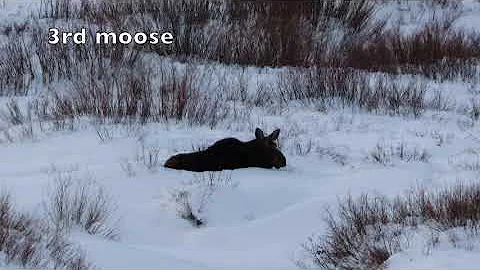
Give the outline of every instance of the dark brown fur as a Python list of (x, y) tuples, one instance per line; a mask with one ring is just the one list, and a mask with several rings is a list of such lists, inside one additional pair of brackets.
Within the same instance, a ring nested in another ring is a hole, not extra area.
[(280, 130), (276, 130), (268, 136), (264, 136), (263, 130), (257, 128), (255, 132), (256, 138), (247, 142), (243, 142), (235, 138), (226, 138), (218, 141), (211, 146), (204, 150), (196, 152), (179, 154), (171, 157), (165, 162), (164, 166), (173, 169), (193, 171), (197, 172), (208, 171), (216, 171), (251, 167), (272, 168), (280, 168), (286, 166), (286, 160), (283, 154), (279, 150), (275, 141), (278, 139)]

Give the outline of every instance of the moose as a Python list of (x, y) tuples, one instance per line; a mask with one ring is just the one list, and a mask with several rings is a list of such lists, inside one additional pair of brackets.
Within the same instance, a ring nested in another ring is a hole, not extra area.
[(256, 128), (255, 133), (255, 139), (245, 142), (239, 140), (235, 138), (226, 138), (218, 141), (204, 150), (195, 152), (178, 154), (171, 157), (165, 162), (164, 166), (168, 168), (198, 172), (209, 171), (231, 170), (240, 168), (257, 167), (270, 169), (274, 167), (278, 169), (286, 166), (286, 159), (279, 149), (276, 142), (279, 136), (280, 131), (279, 128), (266, 137), (260, 128)]

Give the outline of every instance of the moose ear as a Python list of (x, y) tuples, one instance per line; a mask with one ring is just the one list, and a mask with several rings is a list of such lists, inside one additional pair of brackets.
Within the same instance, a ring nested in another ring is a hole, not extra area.
[(256, 128), (255, 133), (256, 140), (257, 139), (263, 139), (264, 137), (264, 133), (260, 128)]
[(276, 129), (276, 130), (272, 132), (269, 136), (270, 139), (273, 140), (277, 140), (279, 136), (280, 130), (281, 129)]

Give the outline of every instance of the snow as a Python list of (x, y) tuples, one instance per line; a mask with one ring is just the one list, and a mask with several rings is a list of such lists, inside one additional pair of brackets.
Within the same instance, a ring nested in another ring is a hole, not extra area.
[[(335, 205), (337, 199), (349, 195), (357, 196), (365, 192), (395, 197), (412, 187), (420, 185), (434, 189), (454, 183), (459, 179), (470, 181), (478, 180), (479, 170), (465, 170), (465, 164), (478, 164), (480, 126), (459, 111), (427, 111), (421, 118), (369, 114), (349, 109), (320, 112), (314, 108), (293, 103), (280, 114), (266, 108), (257, 108), (247, 120), (238, 123), (226, 122), (212, 129), (206, 126), (190, 126), (182, 122), (156, 123), (143, 126), (105, 125), (105, 132), (111, 135), (111, 139), (101, 140), (97, 133), (100, 128), (81, 121), (73, 131), (35, 131), (33, 138), (21, 135), (21, 131), (12, 129), (15, 141), (0, 143), (0, 187), (11, 192), (20, 208), (41, 215), (45, 195), (59, 171), (81, 176), (89, 175), (105, 189), (117, 206), (114, 216), (118, 218), (119, 240), (113, 241), (78, 231), (71, 232), (70, 238), (86, 249), (87, 257), (96, 267), (118, 269), (195, 269), (202, 268), (225, 269), (289, 269), (294, 268), (301, 245), (309, 236), (325, 232), (325, 207)], [(280, 144), (287, 159), (287, 167), (279, 170), (268, 170), (256, 168), (242, 169), (215, 175), (231, 178), (230, 182), (216, 189), (208, 199), (201, 217), (207, 222), (204, 227), (196, 228), (178, 216), (176, 203), (171, 195), (180, 190), (189, 190), (197, 200), (202, 196), (201, 174), (163, 168), (161, 164), (171, 155), (192, 150), (192, 146), (208, 145), (224, 137), (235, 137), (245, 141), (253, 138), (253, 129), (258, 126), (268, 132), (280, 127)], [(480, 241), (477, 236), (461, 240), (468, 243), (471, 248), (457, 248), (444, 239), (426, 254), (424, 249), (427, 236), (419, 232), (415, 240), (401, 252), (392, 256), (387, 262), (388, 269), (477, 269), (480, 262), (478, 252)], [(368, 157), (376, 145), (394, 146), (404, 142), (410, 148), (424, 149), (432, 156), (429, 162), (406, 162), (393, 157), (389, 164), (373, 163)], [(0, 1), (0, 29), (24, 22), (31, 12), (38, 10), (38, 1), (29, 0), (15, 1)], [(430, 15), (417, 16), (426, 8), (417, 3), (400, 3), (385, 3), (379, 17), (400, 10), (392, 20), (408, 29), (417, 26)], [(459, 107), (476, 95), (470, 90), (480, 88), (479, 83), (427, 81), (429, 94), (439, 91), (451, 97)], [(480, 21), (480, 4), (476, 1), (465, 1), (463, 15), (455, 22), (458, 28), (478, 30)], [(261, 81), (268, 82), (276, 71), (268, 69), (260, 70), (247, 70), (250, 89)], [(158, 164), (150, 170), (141, 161), (142, 151), (144, 149), (158, 149)], [(310, 140), (313, 149), (304, 155), (296, 151), (299, 142), (305, 147)], [(238, 68), (219, 66), (227, 73), (238, 72)], [(0, 98), (0, 104), (4, 104), (9, 98)], [(5, 129), (0, 118), (0, 132)]]
[[(135, 177), (128, 177), (120, 165), (123, 160), (134, 159), (138, 145), (137, 138), (125, 137), (101, 142), (93, 129), (61, 134), (53, 134), (38, 141), (0, 145), (1, 185), (12, 191), (16, 201), (25, 208), (41, 211), (39, 199), (44, 197), (45, 188), (55, 175), (54, 171), (74, 171), (81, 175), (87, 172), (93, 174), (95, 179), (105, 187), (118, 205), (119, 225), (121, 240), (117, 242), (106, 241), (101, 238), (79, 233), (73, 237), (88, 251), (89, 258), (100, 268), (196, 268), (200, 267), (227, 268), (294, 268), (294, 252), (309, 235), (316, 233), (324, 226), (322, 209), (329, 204), (335, 203), (337, 198), (349, 194), (358, 195), (365, 191), (395, 196), (415, 185), (441, 186), (464, 175), (473, 179), (479, 172), (462, 172), (447, 163), (453, 154), (475, 143), (455, 127), (455, 120), (446, 121), (452, 125), (443, 129), (455, 135), (446, 146), (438, 147), (429, 133), (435, 131), (442, 133), (442, 127), (435, 118), (418, 120), (354, 114), (346, 116), (353, 124), (345, 124), (353, 130), (323, 131), (305, 121), (297, 121), (307, 134), (326, 134), (318, 138), (318, 145), (335, 147), (342, 146), (349, 148), (348, 155), (351, 161), (344, 167), (327, 158), (320, 158), (314, 153), (303, 157), (287, 154), (288, 167), (280, 170), (246, 169), (230, 172), (233, 184), (215, 191), (204, 215), (207, 222), (207, 227), (197, 229), (177, 216), (169, 192), (175, 188), (186, 186), (185, 181), (196, 180), (193, 173), (176, 171), (160, 167), (153, 172), (134, 164)], [(428, 149), (433, 157), (431, 163), (410, 164), (398, 162), (390, 166), (376, 165), (365, 161), (366, 152), (380, 140), (391, 142), (398, 140), (420, 145)], [(152, 138), (163, 151), (160, 160), (164, 160), (172, 153), (171, 141), (187, 140), (186, 129), (164, 128), (160, 126), (141, 133), (147, 138)], [(232, 135), (227, 131), (213, 133), (202, 128), (193, 128), (187, 132), (198, 140)], [(316, 116), (327, 125), (335, 115)], [(425, 261), (411, 267), (431, 267)], [(427, 134), (424, 138), (417, 138), (414, 132)], [(241, 138), (249, 138), (246, 131)]]
[[(387, 262), (389, 269), (417, 269), (421, 268), (448, 269), (476, 269), (478, 260), (478, 238), (473, 236), (468, 230), (457, 229), (453, 229), (440, 233), (425, 228), (421, 228), (411, 235), (410, 242), (417, 242), (409, 245), (414, 247), (391, 256)], [(432, 243), (431, 239), (439, 239), (434, 242)]]

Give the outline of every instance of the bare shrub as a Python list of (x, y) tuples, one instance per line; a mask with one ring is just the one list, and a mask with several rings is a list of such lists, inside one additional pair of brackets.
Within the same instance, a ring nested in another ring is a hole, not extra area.
[(367, 36), (374, 12), (374, 4), (366, 0), (357, 1), (345, 0), (286, 2), (281, 3), (250, 1), (183, 0), (179, 1), (166, 0), (156, 1), (139, 0), (133, 1), (100, 1), (84, 0), (78, 5), (69, 0), (45, 0), (40, 17), (61, 18), (68, 18), (72, 16), (85, 20), (85, 24), (108, 25), (113, 32), (126, 31), (132, 32), (141, 29), (148, 33), (158, 29), (168, 29), (175, 34), (174, 44), (170, 46), (137, 46), (138, 50), (153, 51), (160, 55), (173, 55), (182, 61), (186, 58), (202, 58), (231, 64), (259, 65), (257, 66), (310, 65), (316, 53), (315, 48), (322, 46), (335, 27), (345, 28), (346, 36)]
[(416, 117), (420, 116), (425, 109), (426, 105), (425, 95), (426, 91), (426, 85), (419, 81), (413, 79), (406, 82), (389, 75), (379, 75), (375, 77), (364, 72), (346, 69), (313, 68), (297, 71), (291, 70), (281, 75), (279, 86), (280, 98), (285, 102), (291, 100), (302, 100), (306, 102), (318, 101), (319, 99), (325, 106), (339, 107), (344, 107), (351, 106), (366, 110), (370, 112), (385, 113), (395, 115), (412, 115)]
[[(113, 44), (98, 44), (95, 42), (88, 42), (79, 46), (70, 42), (66, 44), (61, 43), (52, 45), (48, 41), (48, 29), (41, 25), (32, 26), (31, 34), (32, 38), (31, 46), (36, 54), (41, 71), (43, 83), (50, 83), (58, 80), (65, 79), (74, 81), (80, 77), (87, 77), (98, 80), (105, 78), (107, 79), (118, 72), (123, 69), (130, 69), (137, 66), (141, 60), (140, 50), (137, 50), (134, 45), (124, 45), (119, 43)], [(86, 28), (86, 34), (88, 39), (95, 40), (95, 34), (98, 29), (93, 25), (83, 25), (82, 23), (74, 21), (70, 26), (71, 31), (77, 31), (82, 28)]]
[(0, 225), (1, 229), (0, 240), (0, 247), (7, 257), (6, 259), (7, 263), (17, 263), (25, 267), (40, 266), (43, 262), (41, 250), (35, 246), (41, 241), (41, 230), (35, 228), (36, 221), (32, 218), (26, 215), (17, 214), (14, 208), (9, 195), (5, 193), (3, 193), (0, 198)]
[(387, 259), (393, 254), (399, 251), (400, 245), (397, 238), (392, 236), (401, 233), (402, 227), (393, 228), (391, 229), (387, 226), (391, 220), (390, 206), (388, 201), (384, 198), (380, 197), (371, 197), (364, 195), (357, 200), (347, 196), (346, 200), (339, 201), (338, 210), (334, 214), (330, 209), (326, 218), (328, 233), (323, 237), (311, 237), (304, 243), (303, 247), (309, 254), (314, 265), (323, 269), (377, 269)]
[(430, 154), (424, 149), (419, 149), (416, 147), (412, 147), (408, 146), (405, 142), (401, 142), (401, 143), (395, 146), (394, 145), (388, 146), (379, 142), (369, 154), (367, 158), (373, 162), (385, 165), (390, 164), (393, 160), (393, 158), (397, 158), (402, 161), (407, 162), (429, 162)]
[(384, 164), (382, 165), (389, 164), (391, 161), (392, 155), (393, 155), (390, 150), (391, 149), (386, 148), (382, 145), (381, 144), (377, 144), (373, 150), (369, 153), (369, 157), (367, 157), (375, 163)]
[(429, 162), (429, 160), (431, 156), (426, 150), (427, 149), (419, 149), (416, 147), (410, 147), (404, 142), (402, 142), (394, 148), (394, 152), (397, 157), (401, 160), (407, 162)]
[(126, 173), (127, 176), (131, 178), (136, 176), (137, 174), (132, 163), (127, 159), (120, 162), (120, 166), (122, 170)]
[(136, 162), (140, 164), (143, 164), (147, 169), (152, 170), (156, 169), (162, 166), (163, 166), (162, 160), (160, 158), (160, 153), (161, 149), (157, 147), (153, 146), (149, 146), (142, 140), (141, 139), (139, 148), (137, 151), (136, 158)]
[(447, 8), (456, 10), (458, 8), (459, 4), (458, 2), (454, 2), (447, 0), (423, 0), (422, 2), (427, 5), (431, 7), (439, 6), (441, 8), (445, 9)]
[(381, 196), (373, 196), (363, 195), (358, 199), (354, 199), (350, 196), (340, 201), (335, 212), (328, 210), (326, 219), (327, 231), (323, 236), (310, 237), (303, 245), (314, 267), (319, 267), (323, 269), (377, 269), (383, 266), (384, 262), (392, 255), (402, 250), (401, 237), (407, 237), (406, 232), (421, 225), (431, 228), (435, 231), (442, 232), (458, 227), (469, 229), (473, 234), (477, 236), (480, 223), (480, 186), (476, 184), (466, 185), (459, 183), (452, 187), (436, 191), (428, 191), (422, 188), (409, 191), (403, 196), (398, 196), (391, 200)]
[[(370, 71), (403, 72), (422, 74), (434, 79), (472, 78), (474, 73), (472, 65), (479, 61), (479, 34), (458, 31), (452, 27), (455, 17), (435, 17), (428, 21), (423, 28), (410, 35), (405, 35), (398, 29), (384, 30), (385, 21), (375, 18), (376, 7), (374, 1), (329, 0), (272, 2), (266, 1), (165, 0), (157, 1), (142, 0), (130, 1), (101, 1), (85, 0), (76, 5), (70, 0), (44, 0), (43, 17), (66, 18), (74, 16), (84, 21), (82, 26), (91, 29), (89, 23), (108, 27), (112, 32), (135, 31), (139, 29), (148, 32), (158, 29), (167, 29), (175, 34), (174, 44), (167, 46), (152, 46), (148, 45), (130, 46), (108, 44), (112, 51), (97, 50), (104, 57), (114, 60), (116, 55), (125, 55), (125, 51), (132, 50), (136, 53), (141, 51), (154, 52), (161, 56), (170, 55), (182, 61), (189, 59), (205, 59), (230, 64), (265, 66), (288, 66), (305, 67), (314, 66), (361, 69)], [(55, 61), (52, 67), (58, 66), (57, 58), (66, 63), (59, 53), (49, 61)], [(63, 51), (62, 46), (56, 46), (51, 53)], [(47, 61), (41, 60), (43, 67), (48, 68)], [(77, 60), (88, 54), (82, 52)]]
[(102, 187), (94, 186), (94, 182), (83, 179), (76, 179), (70, 174), (65, 174), (59, 173), (55, 180), (55, 185), (50, 191), (47, 198), (44, 202), (44, 209), (46, 217), (51, 225), (59, 231), (67, 232), (75, 226), (77, 226), (86, 232), (93, 235), (100, 235), (109, 239), (115, 240), (119, 236), (117, 230), (112, 225), (112, 214), (114, 207)]
[(177, 205), (177, 210), (180, 217), (188, 221), (195, 227), (199, 227), (203, 225), (204, 223), (197, 215), (199, 214), (195, 212), (199, 212), (198, 210), (194, 212), (194, 211), (191, 200), (191, 195), (188, 191), (182, 190), (176, 192), (172, 194), (174, 201)]
[(61, 19), (69, 19), (74, 17), (76, 13), (75, 7), (71, 0), (40, 0), (41, 3), (39, 13), (40, 17), (48, 18)]
[(29, 215), (17, 212), (8, 194), (4, 193), (0, 196), (0, 249), (5, 255), (7, 264), (19, 265), (25, 268), (44, 268), (51, 267), (55, 268), (80, 269), (90, 269), (91, 265), (87, 262), (84, 252), (78, 247), (69, 241), (61, 234), (52, 230), (43, 223)]
[(433, 131), (430, 135), (433, 140), (434, 138), (436, 146), (443, 146), (446, 144), (451, 144), (452, 140), (454, 136), (453, 133), (445, 133), (437, 131)]
[(427, 103), (427, 107), (437, 110), (444, 111), (449, 111), (454, 109), (455, 107), (455, 100), (452, 100), (454, 99), (448, 97), (440, 91), (435, 91), (434, 95)]
[(294, 144), (293, 145), (293, 152), (297, 155), (302, 156), (306, 156), (312, 151), (313, 147), (313, 143), (312, 139), (308, 139), (310, 140), (303, 141), (299, 140), (295, 140)]
[(478, 203), (480, 199), (480, 186), (477, 184), (464, 184), (459, 182), (453, 186), (437, 191), (430, 191), (424, 188), (418, 188), (407, 193), (407, 203), (411, 216), (418, 217), (425, 221), (429, 221), (431, 225), (440, 230), (444, 230), (457, 227), (471, 229), (474, 233), (478, 232), (480, 217), (480, 208)]
[[(327, 1), (274, 2), (256, 1), (228, 1), (227, 8), (229, 26), (219, 39), (218, 47), (214, 54), (217, 59), (222, 62), (264, 66), (309, 66), (320, 58), (327, 58), (330, 51), (328, 47), (332, 47), (330, 36), (335, 29), (341, 29), (350, 36), (364, 36), (370, 24), (374, 11), (374, 5), (368, 1), (331, 0)], [(232, 34), (239, 37), (249, 37), (249, 39), (229, 39), (225, 37)], [(224, 50), (232, 47), (236, 50)]]
[(190, 124), (207, 124), (212, 127), (228, 116), (229, 111), (222, 99), (213, 97), (201, 92), (199, 88), (193, 83), (194, 75), (185, 70), (183, 75), (177, 71), (174, 66), (160, 69), (160, 82), (153, 82), (154, 78), (152, 69), (139, 64), (136, 69), (120, 70), (114, 68), (104, 71), (102, 79), (86, 79), (82, 76), (74, 82), (74, 91), (67, 93), (54, 92), (48, 99), (49, 107), (47, 111), (54, 119), (73, 118), (84, 116), (89, 116), (101, 122), (128, 123), (137, 122), (144, 123), (152, 121), (183, 120)]
[(53, 261), (52, 267), (55, 269), (63, 268), (67, 269), (84, 270), (93, 268), (93, 265), (86, 260), (85, 252), (72, 243), (66, 240), (62, 235), (57, 233), (52, 235), (48, 240), (47, 245), (51, 257)]
[(200, 90), (198, 85), (193, 82), (196, 78), (190, 66), (186, 68), (183, 75), (179, 75), (177, 71), (173, 68), (169, 70), (162, 69), (161, 74), (163, 80), (158, 87), (158, 95), (159, 103), (156, 109), (156, 116), (161, 119), (175, 119), (177, 120), (186, 119), (189, 124), (207, 124), (211, 127), (215, 126), (228, 115), (228, 111), (222, 97), (216, 96), (210, 96)]
[(470, 148), (449, 157), (449, 164), (466, 171), (480, 171), (480, 154), (478, 150), (471, 148)]
[(193, 179), (187, 182), (180, 188), (173, 190), (170, 195), (176, 207), (176, 210), (180, 217), (190, 222), (195, 227), (199, 227), (205, 225), (206, 223), (205, 219), (201, 217), (206, 210), (207, 205), (215, 192), (220, 189), (234, 187), (237, 185), (231, 181), (231, 175), (224, 172), (206, 172), (202, 173), (195, 173)]
[(210, 189), (213, 192), (220, 188), (224, 188), (233, 187), (237, 185), (233, 182), (232, 183), (231, 173), (220, 171), (221, 172), (216, 172), (210, 171), (212, 172), (196, 173), (195, 172), (193, 180), (189, 182), (190, 185), (194, 185), (198, 187)]
[(471, 118), (476, 121), (480, 119), (480, 99), (471, 99), (471, 106), (470, 111), (469, 113)]
[(17, 101), (15, 100), (10, 100), (10, 101), (6, 103), (6, 111), (2, 111), (0, 115), (0, 116), (5, 122), (10, 124), (13, 125), (20, 125), (25, 123), (26, 121), (27, 116), (25, 114), (23, 110), (21, 110), (19, 105)]
[(262, 2), (228, 1), (228, 12), (232, 19), (240, 20), (248, 18), (253, 11), (258, 14), (265, 20), (280, 20), (291, 17), (303, 17), (307, 19), (312, 20), (317, 23), (326, 17), (335, 19), (346, 25), (356, 29), (364, 27), (366, 22), (370, 19), (374, 10), (374, 5), (367, 1), (356, 1), (341, 0), (339, 1), (331, 0), (325, 1), (315, 1), (292, 3), (294, 2), (281, 2), (277, 3), (267, 2)]
[(23, 37), (19, 36), (12, 36), (5, 45), (0, 46), (0, 96), (26, 95), (28, 93), (28, 89), (34, 78), (34, 74), (32, 64), (31, 52), (28, 47), (28, 45)]
[(27, 139), (31, 140), (35, 139), (37, 128), (37, 124), (38, 116), (37, 112), (32, 103), (28, 102), (24, 105), (19, 104), (18, 100), (14, 99), (8, 101), (5, 105), (5, 109), (3, 110), (0, 109), (0, 119), (4, 121), (8, 126), (3, 130), (3, 134), (6, 141), (10, 142)]
[(109, 141), (113, 139), (113, 137), (111, 131), (105, 127), (97, 127), (96, 130), (97, 135), (100, 141), (103, 142)]
[(460, 75), (463, 78), (471, 78), (475, 69), (472, 68), (472, 64), (468, 59), (479, 59), (479, 36), (474, 33), (465, 33), (452, 29), (452, 24), (449, 20), (441, 19), (434, 19), (426, 24), (424, 27), (414, 34), (406, 36), (401, 33), (399, 29), (389, 30), (374, 36), (366, 44), (358, 43), (352, 45), (342, 66), (364, 69), (373, 71), (406, 72), (421, 74), (431, 78), (440, 79), (452, 79)]
[(348, 162), (348, 155), (345, 150), (346, 149), (341, 150), (335, 147), (325, 147), (317, 146), (316, 151), (319, 155), (322, 158), (326, 156), (330, 158), (333, 161), (343, 166), (345, 166)]

